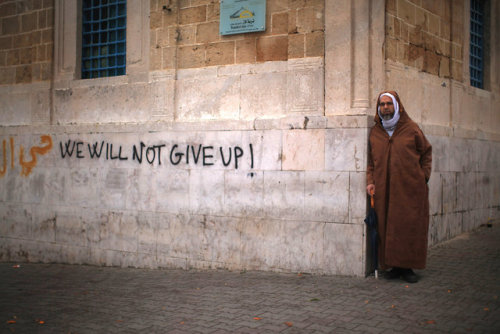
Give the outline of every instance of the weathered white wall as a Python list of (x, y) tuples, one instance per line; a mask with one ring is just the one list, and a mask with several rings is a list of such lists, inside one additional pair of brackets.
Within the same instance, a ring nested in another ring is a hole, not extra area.
[(399, 64), (387, 63), (386, 79), (389, 87), (397, 90), (407, 111), (412, 119), (419, 123), (433, 146), (433, 171), (429, 182), (430, 200), (430, 215), (429, 244), (434, 245), (484, 224), (491, 220), (498, 220), (500, 216), (500, 171), (498, 167), (500, 163), (500, 106), (498, 102), (499, 92), (477, 89), (456, 81), (438, 77), (407, 68)]
[[(259, 269), (358, 275), (363, 275), (363, 218), (365, 205), (364, 186), (366, 155), (365, 146), (356, 144), (366, 136), (366, 123), (359, 117), (343, 119), (344, 128), (336, 128), (336, 119), (318, 116), (310, 129), (291, 129), (288, 123), (273, 129), (259, 128), (258, 121), (250, 129), (230, 130), (231, 124), (222, 122), (211, 126), (204, 123), (189, 123), (193, 130), (185, 131), (167, 125), (75, 126), (5, 127), (0, 140), (6, 142), (6, 173), (0, 178), (1, 260), (55, 261), (109, 265), (152, 267)], [(21, 145), (25, 154), (33, 147), (49, 147), (48, 143), (39, 141), (44, 134), (51, 138), (52, 148), (45, 154), (36, 154), (37, 162), (27, 177), (20, 175), (23, 165), (19, 160)], [(203, 161), (203, 147), (197, 164), (191, 150), (188, 164), (184, 155), (178, 165), (176, 153), (185, 152), (187, 145), (194, 146), (196, 155), (200, 145), (214, 147), (206, 149), (205, 165)], [(142, 164), (133, 156), (133, 148), (140, 150), (141, 142), (145, 144)], [(92, 158), (89, 152), (97, 142), (97, 149), (103, 148), (100, 158)], [(295, 123), (304, 125), (305, 118), (301, 116)], [(235, 147), (240, 157), (236, 168)], [(221, 146), (225, 155), (223, 161), (219, 150)], [(232, 160), (227, 164), (231, 148)]]

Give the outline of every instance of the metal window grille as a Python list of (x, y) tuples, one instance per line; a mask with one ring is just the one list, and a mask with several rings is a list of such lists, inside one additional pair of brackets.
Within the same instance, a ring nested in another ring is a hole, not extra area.
[(483, 25), (484, 19), (484, 13), (483, 2), (480, 0), (471, 0), (470, 9), (470, 77), (471, 85), (479, 88), (483, 88), (483, 74), (484, 61), (483, 51), (484, 53), (483, 43), (484, 29)]
[(82, 23), (82, 79), (103, 77), (123, 75), (126, 73), (126, 0), (83, 0)]

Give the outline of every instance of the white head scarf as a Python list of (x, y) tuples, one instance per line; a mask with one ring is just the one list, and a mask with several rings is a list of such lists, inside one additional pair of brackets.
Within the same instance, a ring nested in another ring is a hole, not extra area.
[(382, 124), (382, 125), (386, 131), (389, 135), (390, 136), (392, 136), (400, 117), (399, 110), (399, 105), (396, 99), (392, 94), (388, 93), (384, 93), (380, 95), (379, 99), (379, 101), (382, 96), (387, 96), (391, 98), (393, 102), (395, 112), (391, 120), (384, 120), (380, 112), (380, 106), (378, 106), (378, 114), (381, 120)]

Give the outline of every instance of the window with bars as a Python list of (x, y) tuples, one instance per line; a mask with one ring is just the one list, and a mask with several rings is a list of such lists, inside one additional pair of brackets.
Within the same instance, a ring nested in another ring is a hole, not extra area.
[(83, 0), (82, 19), (82, 79), (126, 75), (126, 0)]
[(471, 0), (470, 7), (470, 52), (469, 56), (470, 60), (469, 64), (470, 70), (470, 81), (472, 86), (480, 88), (484, 88), (484, 3), (480, 0)]

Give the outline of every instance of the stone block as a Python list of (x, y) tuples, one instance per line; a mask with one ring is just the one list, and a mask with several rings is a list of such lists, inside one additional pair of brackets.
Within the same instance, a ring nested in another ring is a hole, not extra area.
[(135, 169), (130, 172), (130, 179), (129, 188), (127, 189), (126, 202), (126, 208), (129, 210), (152, 211), (157, 205), (157, 196), (155, 179), (158, 171), (154, 169)]
[(387, 0), (386, 3), (386, 8), (387, 12), (393, 15), (397, 15), (396, 4), (396, 0)]
[(186, 216), (188, 215), (169, 215), (167, 225), (164, 221), (159, 223), (158, 238), (158, 252), (159, 256), (166, 256), (179, 259), (188, 258), (188, 262), (199, 268), (202, 262), (207, 262), (215, 267), (220, 266), (224, 267), (224, 263), (240, 263), (240, 227), (241, 223), (238, 219), (201, 215)]
[(173, 213), (175, 214), (180, 213), (184, 213), (189, 211), (189, 170), (171, 170), (165, 173), (158, 173), (155, 179), (156, 199), (156, 211)]
[[(367, 206), (369, 202), (369, 198), (366, 192), (366, 172), (349, 172), (349, 204), (348, 209), (349, 219), (349, 223), (355, 223), (360, 221), (364, 221), (367, 213)], [(339, 207), (344, 207), (345, 211), (344, 203)], [(340, 221), (332, 221), (335, 222), (342, 222)]]
[(226, 77), (211, 77), (188, 80), (178, 80), (176, 92), (177, 110), (177, 116), (179, 120), (186, 121), (214, 119), (238, 119), (240, 111), (240, 84), (240, 79), (236, 76), (228, 76)]
[(284, 171), (266, 171), (264, 174), (264, 196), (263, 209), (265, 217), (277, 219), (302, 220), (304, 213), (304, 203), (305, 197), (304, 191), (305, 183), (304, 172)]
[(324, 26), (324, 16), (321, 8), (309, 7), (306, 7), (297, 9), (297, 33), (306, 33), (323, 30)]
[(308, 115), (313, 114), (323, 114), (324, 104), (322, 96), (322, 90), (324, 79), (324, 75), (320, 58), (308, 58), (304, 59), (297, 59), (289, 61), (289, 65), (287, 77), (287, 112), (306, 112)]
[(397, 60), (402, 63), (406, 65), (410, 65), (409, 58), (409, 44), (403, 41), (398, 41), (397, 46)]
[(283, 170), (324, 170), (324, 159), (325, 152), (324, 148), (325, 140), (325, 135), (324, 130), (292, 130), (283, 132), (283, 142), (282, 165)]
[(131, 170), (127, 168), (104, 168), (106, 169), (101, 169), (99, 177), (101, 181), (101, 185), (99, 190), (100, 202), (103, 208), (108, 208), (114, 210), (122, 210), (126, 208), (128, 191), (131, 187), (130, 183), (132, 175)]
[(395, 39), (391, 38), (387, 38), (386, 41), (385, 53), (385, 57), (386, 59), (397, 60), (397, 53), (398, 41)]
[(222, 215), (224, 210), (224, 171), (207, 169), (207, 170), (190, 170), (189, 187), (189, 194), (190, 212), (198, 214), (213, 215)]
[(282, 259), (286, 251), (285, 246), (284, 224), (289, 223), (281, 220), (257, 219), (246, 219), (241, 226), (241, 254), (240, 259), (242, 268), (252, 270), (262, 269), (267, 270), (277, 269), (281, 267)]
[(29, 32), (35, 30), (37, 27), (37, 22), (38, 14), (37, 12), (34, 12), (22, 15), (21, 16), (21, 31), (24, 32)]
[(440, 57), (439, 70), (439, 75), (440, 77), (449, 78), (450, 76), (450, 59), (447, 57)]
[(410, 24), (415, 25), (415, 12), (416, 6), (411, 3), (405, 0), (397, 0), (397, 16), (402, 19), (406, 22)]
[[(476, 209), (477, 199), (479, 190), (477, 182), (475, 173), (461, 173), (457, 173), (457, 211), (468, 211)], [(484, 205), (482, 202), (480, 206)]]
[(435, 75), (439, 75), (440, 63), (440, 56), (435, 53), (436, 52), (426, 50), (424, 54), (423, 71)]
[(269, 61), (274, 61), (287, 60), (288, 52), (288, 40), (287, 36), (273, 36), (271, 37), (262, 37), (257, 39), (256, 49), (258, 62)]
[(30, 66), (18, 66), (20, 67), (16, 67), (16, 72), (15, 76), (16, 84), (29, 83), (31, 82), (32, 78), (32, 67)]
[(7, 17), (2, 19), (1, 24), (2, 22), (2, 34), (7, 35), (19, 34), (21, 28), (21, 24), (20, 20), (21, 16), (14, 16), (10, 17)]
[(276, 73), (268, 73), (241, 75), (241, 84), (240, 119), (245, 119), (266, 118), (284, 115), (286, 110), (286, 97), (287, 89), (286, 85), (287, 81), (287, 73), (278, 72)]
[(256, 60), (256, 39), (244, 39), (235, 41), (235, 50), (236, 56), (235, 63), (241, 64), (242, 63), (254, 63)]
[(281, 13), (276, 13), (272, 14), (271, 30), (273, 35), (280, 34), (287, 34), (288, 32), (288, 13), (286, 12), (279, 12)]
[(443, 213), (442, 199), (443, 197), (442, 189), (441, 173), (437, 172), (432, 172), (430, 179), (428, 183), (429, 189), (429, 213), (431, 216), (438, 215)]
[(199, 43), (208, 43), (217, 41), (220, 37), (219, 36), (219, 22), (215, 21), (213, 22), (204, 23), (196, 25), (196, 42)]
[(327, 129), (325, 135), (325, 169), (335, 171), (365, 171), (367, 162), (366, 158), (367, 154), (367, 140), (368, 136), (367, 129), (354, 129)]
[(253, 168), (247, 165), (245, 168), (251, 172), (251, 170), (258, 171), (272, 171), (281, 170), (282, 162), (282, 131), (276, 130), (269, 130), (265, 131), (244, 131), (242, 139), (242, 147), (248, 147), (252, 143), (253, 155)]
[(201, 67), (205, 65), (205, 46), (197, 45), (192, 45), (188, 46), (178, 47), (177, 67), (180, 69), (187, 68), (194, 68)]
[(288, 36), (288, 59), (299, 58), (303, 58), (305, 55), (305, 34), (293, 34)]
[(285, 268), (294, 272), (322, 272), (324, 265), (324, 228), (326, 224), (322, 222), (294, 221), (290, 221), (283, 224), (284, 246), (283, 258), (280, 262), (280, 267)]
[(323, 241), (324, 247), (324, 272), (331, 274), (337, 275), (360, 276), (364, 275), (364, 232), (365, 226), (361, 224), (346, 224), (326, 223), (324, 229), (324, 237)]
[(235, 63), (235, 45), (234, 41), (230, 41), (226, 42), (213, 43), (209, 44), (206, 49), (206, 66), (223, 65), (231, 64)]
[(226, 171), (224, 178), (224, 211), (226, 216), (247, 217), (263, 217), (263, 212), (264, 177), (264, 171)]
[(207, 21), (219, 20), (220, 18), (220, 3), (218, 2), (214, 2), (216, 3), (211, 2), (211, 3), (207, 5)]
[[(99, 123), (114, 122), (125, 122), (144, 121), (150, 119), (152, 111), (151, 109), (154, 95), (151, 94), (151, 87), (146, 83), (127, 84), (126, 77), (114, 77), (112, 78), (105, 78), (92, 80), (96, 85), (88, 86), (90, 81), (82, 80), (77, 83), (82, 85), (67, 89), (56, 89), (54, 99), (54, 115), (61, 124), (76, 122), (90, 123), (99, 120)], [(85, 110), (81, 106), (86, 106)], [(105, 84), (107, 81), (109, 85)]]
[(463, 77), (463, 65), (461, 61), (455, 61), (453, 60), (451, 65), (452, 77), (454, 79), (458, 81), (462, 81)]
[(109, 250), (132, 252), (137, 252), (138, 248), (138, 238), (139, 234), (137, 214), (130, 212), (125, 213), (123, 212), (108, 212), (105, 216), (100, 225), (99, 234), (99, 248)]
[[(137, 249), (138, 253), (143, 254), (147, 254), (151, 255), (156, 256), (157, 245), (158, 225), (158, 217), (162, 217), (155, 212), (139, 212), (136, 217), (137, 229)], [(143, 263), (143, 261), (139, 261), (139, 263)], [(135, 264), (136, 266), (139, 264)]]
[(163, 13), (160, 11), (152, 11), (150, 14), (150, 29), (152, 30), (160, 28), (163, 26)]
[(30, 206), (23, 206), (18, 204), (14, 204), (0, 203), (0, 218), (2, 222), (0, 225), (0, 236), (4, 237), (15, 238), (25, 238), (30, 236), (33, 218), (33, 214), (32, 210)]
[(203, 5), (201, 6), (185, 8), (180, 9), (179, 14), (179, 24), (182, 25), (197, 23), (204, 22), (206, 21), (206, 14), (207, 6)]
[(47, 243), (56, 243), (56, 209), (42, 205), (37, 206), (33, 206), (33, 216), (32, 225), (30, 230), (29, 239), (37, 241), (41, 241)]
[[(443, 86), (441, 80), (437, 77), (430, 77), (429, 75), (428, 79), (421, 89), (423, 102), (422, 115), (422, 122), (428, 124), (437, 124), (447, 126), (451, 123), (449, 112), (451, 103), (450, 98), (449, 89)], [(439, 56), (435, 56), (439, 59)], [(424, 63), (425, 65), (425, 58)]]
[(456, 173), (441, 173), (442, 200), (442, 206), (443, 214), (450, 214), (456, 211), (457, 207), (457, 186)]
[(305, 56), (308, 57), (322, 57), (324, 54), (324, 32), (322, 31), (314, 31), (316, 32), (307, 33), (305, 36)]
[(64, 193), (66, 197), (65, 199), (65, 203), (70, 204), (77, 204), (81, 206), (92, 207), (99, 207), (100, 203), (98, 193), (98, 172), (96, 168), (86, 169), (73, 168), (69, 171), (68, 180), (65, 184)]
[(176, 28), (175, 33), (176, 33), (175, 38), (176, 42), (177, 40), (178, 45), (192, 45), (196, 43), (197, 41), (197, 33), (196, 26), (192, 25), (188, 25), (190, 26), (183, 26)]
[(423, 0), (422, 1), (422, 7), (427, 10), (439, 16), (442, 16), (443, 14), (443, 5), (446, 3), (443, 1)]
[(95, 215), (86, 210), (81, 210), (79, 211), (73, 208), (57, 209), (55, 220), (55, 242), (58, 244), (82, 247), (89, 247), (94, 242), (95, 242), (99, 235), (99, 224)]
[[(349, 191), (350, 184), (349, 173), (328, 172), (320, 171), (309, 171), (305, 173), (304, 218), (308, 221), (338, 223), (347, 223), (349, 218), (349, 202), (350, 198)], [(363, 210), (363, 215), (365, 214), (365, 210)]]

